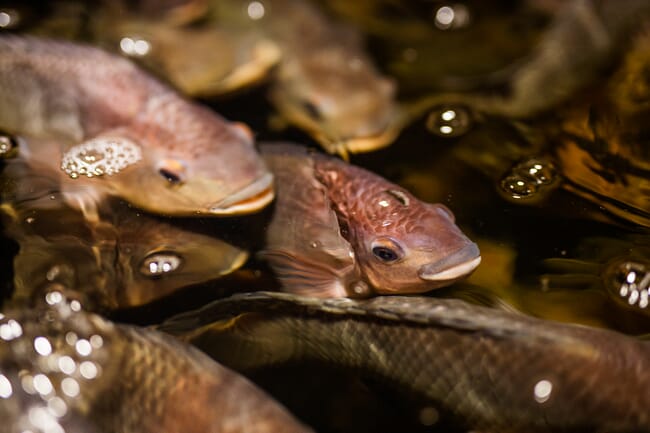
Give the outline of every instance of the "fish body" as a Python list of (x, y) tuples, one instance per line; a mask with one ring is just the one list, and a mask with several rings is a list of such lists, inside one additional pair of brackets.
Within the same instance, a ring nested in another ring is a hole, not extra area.
[(43, 39), (3, 35), (0, 40), (0, 128), (6, 132), (30, 138), (32, 144), (56, 146), (60, 154), (53, 154), (50, 162), (59, 166), (74, 179), (89, 178), (96, 186), (96, 190), (121, 198), (147, 211), (171, 215), (227, 215), (254, 212), (272, 201), (272, 178), (254, 148), (252, 136), (246, 127), (230, 122), (208, 109), (184, 99), (125, 59), (88, 46)]
[(444, 205), (424, 203), (404, 189), (370, 172), (332, 157), (310, 152), (298, 146), (286, 144), (264, 144), (261, 151), (277, 182), (277, 199), (267, 231), (265, 248), (260, 255), (269, 262), (286, 290), (317, 296), (367, 296), (373, 293), (417, 293), (447, 285), (469, 274), (481, 262), (478, 247), (465, 236), (455, 224), (453, 214)]
[(478, 431), (503, 432), (550, 432), (581, 431), (604, 432), (637, 432), (650, 430), (650, 418), (647, 411), (650, 376), (646, 373), (650, 350), (648, 342), (610, 331), (546, 321), (514, 313), (472, 305), (459, 300), (418, 297), (383, 296), (365, 300), (303, 298), (288, 294), (259, 292), (234, 296), (170, 320), (162, 328), (199, 347), (224, 364), (236, 369), (245, 370), (282, 363), (315, 360), (381, 377), (393, 384), (429, 399), (439, 413), (448, 415), (461, 426)]
[[(69, 205), (65, 195), (73, 194), (65, 185), (78, 188), (76, 181), (49, 163), (27, 157), (26, 146), (29, 140), (19, 139), (22, 152), (16, 157), (4, 161), (4, 166), (1, 176), (3, 187), (1, 192), (4, 233), (18, 243), (19, 251), (14, 260), (14, 291), (11, 301), (14, 306), (31, 305), (41, 294), (39, 290), (55, 281), (78, 293), (84, 300), (86, 307), (96, 312), (141, 305), (171, 294), (187, 286), (215, 279), (240, 267), (248, 257), (247, 252), (220, 239), (215, 235), (201, 230), (194, 219), (171, 219), (140, 212), (121, 200), (107, 199), (97, 204), (96, 220), (88, 221), (84, 213)], [(75, 193), (75, 199), (83, 202), (84, 197), (92, 197), (95, 185), (90, 182), (86, 189)]]
[(0, 320), (2, 332), (0, 350), (0, 415), (3, 421), (3, 432), (14, 433), (25, 432), (109, 433), (244, 432), (300, 432), (311, 431), (298, 422), (282, 407), (248, 381), (216, 363), (199, 351), (164, 334), (152, 330), (114, 324), (85, 311), (53, 288), (46, 296), (47, 305), (31, 310), (6, 311)]

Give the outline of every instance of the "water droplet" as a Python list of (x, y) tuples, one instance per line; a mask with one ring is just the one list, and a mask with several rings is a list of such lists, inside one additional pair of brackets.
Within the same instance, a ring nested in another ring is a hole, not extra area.
[(76, 365), (75, 361), (69, 356), (66, 355), (62, 356), (58, 359), (58, 366), (60, 371), (68, 375), (71, 375), (76, 369)]
[(89, 341), (85, 339), (79, 339), (75, 344), (75, 348), (78, 354), (82, 356), (86, 356), (90, 355), (92, 351), (92, 347)]
[[(59, 303), (63, 300), (63, 296), (60, 292), (56, 291), (52, 291), (47, 293), (45, 297), (47, 304), (52, 305), (58, 304)], [(49, 282), (50, 281), (52, 280), (48, 278)]]
[(500, 184), (501, 188), (513, 198), (517, 199), (529, 197), (537, 192), (538, 188), (536, 183), (525, 177), (518, 175), (512, 175), (514, 176), (509, 176), (503, 179)]
[(40, 394), (44, 396), (50, 394), (53, 390), (52, 384), (47, 376), (43, 374), (38, 374), (33, 377), (33, 386), (36, 391)]
[(466, 133), (472, 127), (472, 119), (468, 109), (461, 106), (452, 107), (448, 106), (444, 106), (434, 109), (427, 118), (426, 125), (427, 129), (434, 134), (443, 137), (457, 137)]
[(37, 353), (42, 356), (49, 356), (52, 352), (52, 347), (48, 339), (44, 337), (40, 336), (34, 339), (34, 347)]
[(0, 398), (6, 399), (12, 396), (13, 392), (13, 390), (10, 381), (2, 374), (0, 374)]
[(543, 403), (547, 401), (550, 397), (552, 390), (553, 386), (551, 382), (547, 380), (541, 380), (537, 382), (534, 388), (534, 396), (535, 400), (539, 403)]
[(534, 157), (519, 163), (514, 166), (504, 177), (500, 182), (500, 187), (502, 191), (506, 193), (506, 197), (517, 200), (521, 199), (540, 198), (540, 193), (548, 193), (553, 190), (557, 184), (558, 176), (557, 170), (552, 162), (542, 158)]
[(445, 5), (438, 8), (434, 13), (434, 23), (436, 27), (442, 30), (447, 30), (463, 28), (470, 24), (471, 18), (468, 8), (462, 4), (457, 3), (455, 4)]
[(123, 54), (130, 57), (143, 57), (147, 55), (151, 50), (151, 46), (150, 42), (145, 39), (138, 37), (132, 36), (134, 37), (123, 37), (120, 41), (120, 49)]
[(615, 300), (621, 304), (632, 308), (644, 310), (648, 307), (650, 299), (650, 263), (644, 263), (639, 261), (625, 260), (616, 260), (605, 269), (605, 286), (608, 293)]
[(79, 370), (81, 375), (86, 379), (93, 379), (97, 376), (98, 372), (97, 366), (93, 362), (89, 361), (85, 361), (81, 363)]
[(61, 382), (61, 389), (65, 395), (71, 397), (75, 397), (80, 393), (80, 388), (78, 382), (74, 379), (70, 377), (66, 377)]
[(141, 273), (146, 276), (151, 276), (155, 277), (175, 271), (182, 265), (182, 258), (177, 254), (170, 252), (155, 252), (145, 258), (140, 268)]
[(0, 8), (0, 29), (9, 29), (16, 28), (19, 24), (21, 20), (20, 14), (17, 10), (9, 8)]

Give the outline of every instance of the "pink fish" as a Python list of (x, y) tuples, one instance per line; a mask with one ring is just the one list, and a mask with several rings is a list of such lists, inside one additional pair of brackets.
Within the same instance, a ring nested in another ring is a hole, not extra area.
[(270, 265), (287, 291), (321, 297), (366, 296), (373, 294), (398, 294), (423, 292), (448, 285), (470, 274), (479, 264), (481, 259), (477, 245), (467, 238), (456, 225), (451, 211), (443, 205), (422, 202), (404, 189), (366, 170), (318, 153), (311, 153), (298, 146), (283, 144), (262, 145), (262, 153), (269, 168), (273, 171), (277, 186), (277, 199), (272, 219), (267, 230), (265, 249), (260, 254)]
[(273, 199), (272, 176), (255, 150), (252, 135), (245, 126), (228, 121), (209, 109), (184, 99), (125, 59), (88, 46), (35, 38), (3, 35), (0, 39), (0, 129), (8, 133), (28, 138), (28, 143), (54, 147), (45, 160), (62, 169), (79, 184), (89, 184), (97, 196), (109, 195), (116, 196), (150, 212), (174, 215), (232, 215), (258, 211)]

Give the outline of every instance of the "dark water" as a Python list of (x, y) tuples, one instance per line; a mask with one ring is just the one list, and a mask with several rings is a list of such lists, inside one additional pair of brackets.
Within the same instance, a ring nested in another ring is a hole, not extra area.
[[(373, 153), (353, 155), (350, 160), (408, 188), (422, 200), (445, 203), (455, 214), (460, 227), (479, 244), (484, 259), (478, 270), (463, 283), (432, 293), (521, 311), (545, 319), (603, 327), (639, 336), (650, 332), (648, 288), (650, 284), (650, 195), (648, 187), (647, 131), (640, 127), (626, 128), (646, 113), (645, 107), (624, 115), (614, 96), (601, 94), (613, 81), (625, 76), (625, 53), (633, 36), (627, 36), (626, 43), (603, 65), (597, 78), (585, 77), (585, 86), (538, 114), (516, 119), (456, 102), (438, 105), (420, 113), (391, 146)], [(466, 92), (486, 98), (512, 98), (510, 75), (514, 65), (524, 65), (553, 19), (549, 12), (554, 2), (497, 2), (493, 7), (480, 2), (454, 3), (456, 14), (469, 13), (469, 21), (444, 26), (435, 17), (446, 4), (435, 1), (407, 2), (367, 1), (346, 9), (331, 1), (329, 13), (339, 15), (366, 31), (369, 48), (383, 71), (397, 78), (403, 101), (411, 101), (428, 92)], [(395, 390), (361, 372), (341, 372), (322, 365), (302, 365), (271, 369), (256, 373), (253, 378), (319, 431), (452, 431), (454, 426), (436, 424), (426, 403), (402, 390)], [(193, 308), (228, 293), (278, 287), (263, 264), (250, 260), (242, 270), (215, 282), (192, 286), (144, 306), (107, 312), (109, 318), (144, 325), (157, 323), (175, 312)], [(248, 123), (259, 140), (293, 140), (315, 148), (319, 145), (298, 129), (272, 130), (269, 119), (275, 110), (266, 99), (267, 86), (263, 84), (228, 97), (203, 101), (226, 117)], [(252, 246), (256, 240), (240, 240), (230, 234), (260, 223), (255, 217), (220, 221), (199, 220), (188, 223), (207, 233)], [(18, 247), (7, 237), (2, 242), (2, 296), (12, 298), (12, 259)], [(52, 4), (18, 8), (25, 18), (19, 29), (29, 30), (59, 6)], [(601, 137), (583, 131), (585, 122), (598, 131), (598, 117), (615, 120)], [(585, 175), (573, 175), (584, 166)], [(386, 26), (395, 32), (384, 34)]]

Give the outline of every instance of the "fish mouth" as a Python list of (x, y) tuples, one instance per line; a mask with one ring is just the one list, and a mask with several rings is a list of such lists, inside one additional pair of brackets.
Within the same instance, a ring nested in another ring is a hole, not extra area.
[(481, 258), (477, 244), (471, 243), (447, 257), (437, 262), (425, 265), (420, 268), (418, 275), (423, 280), (441, 283), (453, 281), (468, 275), (480, 264)]
[(272, 202), (275, 196), (273, 185), (273, 174), (267, 173), (252, 183), (224, 199), (211, 207), (210, 206), (209, 212), (214, 215), (223, 216), (231, 216), (252, 213), (260, 210)]

